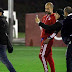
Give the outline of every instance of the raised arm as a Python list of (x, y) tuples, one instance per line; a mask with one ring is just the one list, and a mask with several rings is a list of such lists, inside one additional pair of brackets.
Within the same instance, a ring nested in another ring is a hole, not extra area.
[(56, 29), (61, 28), (62, 24), (59, 22), (54, 23), (56, 24), (50, 25), (45, 25), (44, 23), (40, 22), (39, 25), (40, 26), (45, 29), (48, 30), (52, 31), (53, 30), (58, 30)]

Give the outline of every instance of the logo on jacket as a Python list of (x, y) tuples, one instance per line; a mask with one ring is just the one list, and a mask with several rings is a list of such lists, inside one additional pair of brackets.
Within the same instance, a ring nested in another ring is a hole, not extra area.
[(48, 20), (51, 20), (51, 17), (49, 17)]

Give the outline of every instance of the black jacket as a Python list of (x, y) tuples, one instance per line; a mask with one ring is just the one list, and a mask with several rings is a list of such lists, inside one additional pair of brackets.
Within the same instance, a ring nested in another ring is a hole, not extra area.
[(7, 38), (6, 34), (8, 34), (8, 24), (6, 20), (6, 17), (2, 16), (0, 16), (0, 44), (5, 45), (7, 44)]
[(64, 19), (62, 28), (61, 33), (61, 35), (64, 39), (65, 37), (70, 38), (71, 42), (72, 40), (72, 36), (69, 35), (72, 35), (72, 15), (69, 15), (69, 17), (68, 15), (66, 19)]

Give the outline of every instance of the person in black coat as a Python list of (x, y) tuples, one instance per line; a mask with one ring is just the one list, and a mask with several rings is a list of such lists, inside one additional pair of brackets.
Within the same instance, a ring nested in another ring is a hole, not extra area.
[(2, 8), (0, 8), (0, 60), (5, 66), (6, 64), (6, 66), (10, 72), (16, 72), (9, 60), (8, 60), (6, 52), (6, 48), (8, 48), (8, 52), (11, 53), (13, 50), (12, 46), (11, 48), (9, 47), (13, 45), (11, 45), (8, 37), (8, 24), (6, 20), (6, 16), (5, 18), (3, 15), (4, 12)]
[(66, 19), (64, 19), (62, 28), (61, 33), (62, 38), (64, 42), (67, 46), (68, 48), (67, 49), (66, 58), (67, 68), (67, 72), (72, 72), (72, 8), (68, 6), (64, 8), (64, 14), (66, 17)]

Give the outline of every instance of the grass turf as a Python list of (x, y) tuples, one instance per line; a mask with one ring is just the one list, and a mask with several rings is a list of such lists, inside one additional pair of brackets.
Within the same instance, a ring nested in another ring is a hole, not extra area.
[[(28, 47), (17, 45), (19, 46), (15, 45), (14, 48), (14, 52), (11, 54), (10, 55), (7, 51), (8, 58), (13, 65), (17, 72), (44, 72), (42, 64), (38, 57), (39, 51), (40, 51), (40, 47)], [(64, 47), (53, 47), (53, 60), (54, 58), (56, 72), (66, 72), (66, 61), (65, 56), (66, 48)], [(5, 65), (0, 62), (0, 72), (9, 72), (7, 68), (6, 69)], [(49, 71), (50, 72), (50, 68), (48, 65)]]
[(18, 38), (25, 38), (25, 33), (23, 32), (18, 32)]

